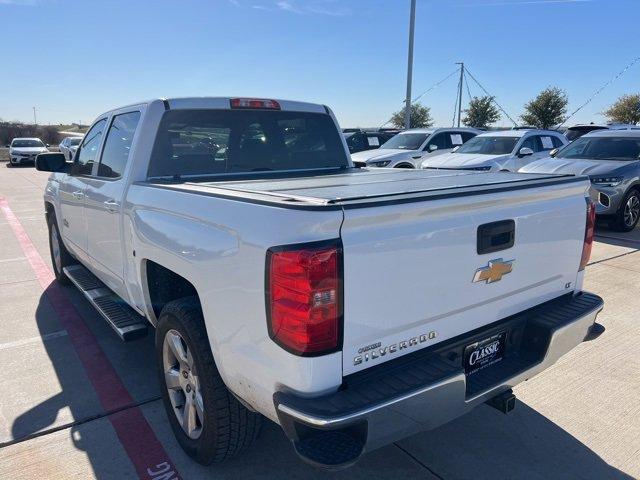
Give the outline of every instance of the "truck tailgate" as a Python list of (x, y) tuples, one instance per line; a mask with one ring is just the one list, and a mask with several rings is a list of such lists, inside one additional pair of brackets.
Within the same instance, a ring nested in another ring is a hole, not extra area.
[[(406, 203), (387, 203), (344, 206), (344, 221), (341, 231), (344, 253), (344, 309), (343, 374), (347, 375), (435, 344), (496, 321), (571, 291), (575, 288), (585, 232), (587, 181), (528, 188), (477, 191), (472, 194), (425, 198)], [(515, 231), (513, 247), (479, 255), (477, 241), (479, 225), (512, 220)], [(504, 269), (501, 276), (498, 268), (491, 270), (490, 282), (480, 269), (491, 266), (490, 260)]]

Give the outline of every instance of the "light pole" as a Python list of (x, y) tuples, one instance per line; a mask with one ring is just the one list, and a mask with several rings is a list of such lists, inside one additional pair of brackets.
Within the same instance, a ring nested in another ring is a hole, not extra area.
[(33, 108), (34, 121), (34, 125), (37, 125), (36, 110), (35, 105)]
[(459, 91), (458, 94), (458, 114), (457, 127), (460, 127), (461, 119), (462, 93), (464, 77), (464, 62), (463, 62), (456, 63), (461, 66), (460, 69)]
[(404, 124), (406, 129), (410, 128), (411, 121), (410, 117), (411, 113), (411, 100), (412, 78), (413, 56), (414, 34), (415, 20), (416, 0), (411, 0), (410, 22), (409, 33), (408, 59), (407, 76), (407, 87), (406, 91)]

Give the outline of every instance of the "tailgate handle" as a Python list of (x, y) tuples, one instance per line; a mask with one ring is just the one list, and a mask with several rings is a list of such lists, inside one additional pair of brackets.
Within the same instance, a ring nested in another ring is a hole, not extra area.
[(515, 220), (504, 220), (480, 225), (477, 231), (477, 253), (480, 254), (492, 253), (510, 248), (514, 245), (515, 239)]

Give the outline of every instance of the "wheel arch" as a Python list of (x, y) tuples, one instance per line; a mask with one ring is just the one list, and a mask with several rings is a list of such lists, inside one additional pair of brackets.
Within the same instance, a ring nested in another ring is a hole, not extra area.
[(149, 317), (152, 324), (157, 325), (160, 314), (163, 308), (167, 303), (181, 298), (190, 297), (196, 297), (202, 309), (200, 297), (194, 283), (184, 276), (165, 266), (150, 259), (143, 259), (141, 267), (142, 287)]
[(45, 211), (45, 217), (47, 221), (50, 218), (51, 214), (55, 214), (55, 208), (52, 202), (47, 200), (46, 199), (44, 203)]

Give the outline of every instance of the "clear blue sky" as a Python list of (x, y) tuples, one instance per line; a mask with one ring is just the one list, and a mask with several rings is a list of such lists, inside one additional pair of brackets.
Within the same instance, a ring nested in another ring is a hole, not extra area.
[[(39, 123), (88, 122), (104, 110), (147, 98), (178, 96), (255, 96), (306, 100), (330, 105), (343, 126), (378, 126), (402, 105), (405, 90), (409, 0), (111, 0), (0, 0), (3, 69), (0, 78), (0, 119), (32, 121), (32, 107), (36, 105)], [(418, 0), (415, 45), (414, 97), (454, 70), (461, 59), (512, 116), (520, 116), (523, 104), (548, 85), (556, 85), (568, 91), (571, 111), (640, 54), (640, 0)], [(574, 118), (575, 122), (603, 121), (602, 111), (620, 94), (640, 91), (640, 66), (639, 62)], [(452, 78), (422, 99), (440, 125), (451, 125), (457, 80)], [(480, 90), (472, 83), (471, 94), (480, 95)]]

